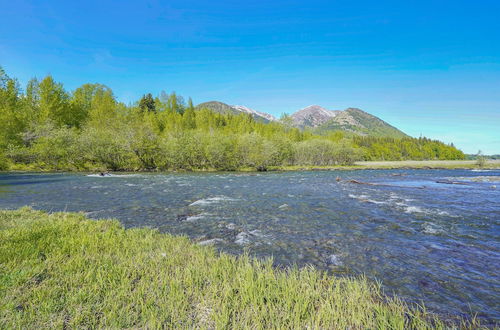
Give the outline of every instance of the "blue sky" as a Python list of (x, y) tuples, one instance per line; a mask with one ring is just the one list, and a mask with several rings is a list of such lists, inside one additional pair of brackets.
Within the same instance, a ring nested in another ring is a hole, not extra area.
[(500, 153), (500, 1), (400, 1), (133, 1), (0, 1), (0, 65), (23, 84), (33, 76), (42, 77), (49, 73), (71, 90), (86, 82), (100, 82), (112, 88), (120, 101), (133, 102), (146, 92), (174, 91), (199, 103), (211, 100), (243, 105), (273, 114), (290, 113), (311, 104), (318, 104), (330, 109), (357, 107), (378, 116), (413, 136), (423, 135), (453, 143), (466, 152)]

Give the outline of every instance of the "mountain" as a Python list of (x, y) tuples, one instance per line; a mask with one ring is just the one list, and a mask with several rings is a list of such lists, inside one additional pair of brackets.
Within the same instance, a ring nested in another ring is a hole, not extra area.
[[(396, 138), (407, 137), (406, 134), (377, 117), (357, 108), (349, 108), (345, 110), (329, 110), (317, 105), (312, 105), (295, 112), (290, 116), (294, 126), (303, 129), (311, 129), (319, 133), (325, 133), (338, 130), (344, 131), (360, 135), (369, 135), (379, 137), (394, 137)], [(220, 113), (237, 115), (243, 113), (250, 114), (257, 121), (267, 123), (278, 120), (273, 116), (266, 113), (257, 111), (241, 105), (230, 105), (216, 101), (211, 101), (202, 103), (196, 106), (198, 110), (204, 108)]]
[(329, 110), (317, 105), (311, 105), (292, 114), (291, 117), (296, 127), (304, 128), (311, 128), (320, 133), (337, 130), (350, 132), (361, 135), (368, 135), (382, 137), (397, 137), (395, 138), (407, 137), (406, 134), (377, 117), (356, 108), (349, 108), (343, 111), (337, 110)]
[[(361, 135), (368, 135), (380, 137), (388, 137), (401, 138), (409, 136), (400, 130), (377, 117), (357, 108), (349, 108), (343, 111), (333, 120), (323, 125), (320, 129), (325, 129), (330, 130), (337, 127), (343, 130), (349, 131), (350, 130)], [(354, 125), (351, 123), (357, 123)]]
[(254, 110), (244, 106), (238, 105), (233, 105), (231, 107), (239, 111), (244, 112), (251, 114), (255, 117), (261, 117), (268, 120), (269, 121), (277, 121), (277, 118), (270, 114), (265, 113)]
[(237, 110), (234, 108), (224, 103), (216, 101), (208, 101), (210, 102), (206, 102), (196, 105), (195, 110), (203, 109), (203, 108), (211, 110), (218, 113), (225, 114), (232, 114), (236, 115), (241, 113), (241, 111)]
[(302, 128), (309, 127), (318, 127), (327, 122), (331, 120), (338, 115), (341, 111), (336, 111), (328, 110), (320, 106), (316, 105), (311, 105), (292, 114), (291, 117), (293, 121), (295, 126)]
[(246, 113), (251, 115), (257, 121), (267, 123), (271, 121), (277, 121), (277, 119), (272, 115), (254, 110), (254, 109), (239, 105), (229, 105), (221, 102), (215, 101), (211, 101), (209, 102), (205, 102), (200, 104), (196, 106), (196, 109), (200, 109), (204, 108), (209, 109), (215, 112), (226, 114), (231, 114), (238, 115), (236, 114)]

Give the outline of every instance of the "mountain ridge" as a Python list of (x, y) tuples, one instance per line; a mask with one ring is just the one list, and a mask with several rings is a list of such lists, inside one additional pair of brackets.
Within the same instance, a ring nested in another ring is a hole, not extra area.
[(307, 127), (317, 127), (326, 122), (330, 120), (338, 115), (340, 111), (328, 110), (318, 105), (311, 105), (292, 113), (291, 117), (295, 125), (302, 128)]
[[(315, 104), (296, 111), (289, 116), (292, 122), (292, 126), (302, 129), (309, 129), (319, 133), (327, 133), (333, 131), (344, 131), (363, 136), (392, 137), (402, 138), (403, 137), (408, 137), (408, 135), (379, 118), (369, 113), (357, 108), (348, 108), (344, 110), (330, 110)], [(200, 109), (205, 108), (219, 113), (236, 115), (243, 113), (249, 114), (257, 121), (265, 123), (279, 121), (277, 118), (270, 114), (258, 111), (242, 105), (231, 105), (218, 101), (209, 101), (197, 105), (195, 109)]]
[(262, 117), (270, 121), (277, 121), (278, 119), (274, 116), (270, 114), (262, 112), (260, 112), (242, 105), (231, 105), (234, 109), (254, 115)]
[(195, 108), (195, 110), (199, 110), (205, 108), (219, 113), (226, 114), (230, 114), (237, 115), (242, 113), (246, 113), (251, 115), (254, 119), (254, 120), (266, 123), (273, 121), (277, 121), (278, 119), (271, 115), (266, 113), (257, 111), (253, 109), (244, 106), (238, 105), (232, 106), (222, 102), (218, 101), (209, 101), (198, 104)]

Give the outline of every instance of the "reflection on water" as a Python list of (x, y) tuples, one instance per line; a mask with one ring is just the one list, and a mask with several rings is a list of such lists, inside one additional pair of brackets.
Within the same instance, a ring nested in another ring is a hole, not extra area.
[[(26, 205), (45, 210), (85, 211), (92, 218), (117, 217), (126, 226), (151, 226), (170, 233), (187, 235), (202, 245), (211, 245), (230, 253), (240, 253), (245, 250), (258, 257), (273, 256), (277, 265), (310, 264), (337, 274), (364, 274), (381, 280), (388, 293), (395, 292), (409, 301), (426, 303), (428, 309), (445, 314), (478, 312), (480, 317), (490, 322), (498, 322), (499, 262), (500, 187), (496, 188), (500, 171), (478, 172), (467, 170), (366, 170), (358, 171), (266, 173), (262, 174), (223, 173), (199, 174), (133, 174), (104, 177), (75, 174), (0, 174), (0, 208), (15, 208)], [(338, 175), (343, 179), (340, 183), (335, 180)]]

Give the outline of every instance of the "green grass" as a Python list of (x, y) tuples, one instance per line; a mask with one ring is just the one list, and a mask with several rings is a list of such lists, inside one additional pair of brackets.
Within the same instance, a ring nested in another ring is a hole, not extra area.
[[(362, 278), (337, 278), (311, 268), (282, 270), (273, 269), (271, 260), (258, 261), (246, 256), (237, 257), (219, 253), (208, 247), (197, 246), (184, 237), (176, 237), (149, 229), (125, 229), (115, 220), (93, 221), (78, 213), (61, 213), (49, 214), (27, 208), (13, 211), (0, 211), (0, 328), (103, 328), (311, 328), (364, 329), (443, 328), (447, 325), (420, 309), (410, 308), (396, 298), (388, 298), (383, 295), (378, 284)], [(468, 324), (461, 322), (461, 327), (477, 327), (477, 323)]]

